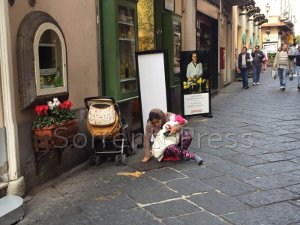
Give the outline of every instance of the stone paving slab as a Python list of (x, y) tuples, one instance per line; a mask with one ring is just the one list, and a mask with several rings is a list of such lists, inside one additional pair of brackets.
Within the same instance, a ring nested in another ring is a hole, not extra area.
[(181, 172), (189, 177), (198, 179), (203, 180), (201, 179), (213, 178), (217, 177), (222, 176), (225, 174), (220, 172), (219, 172), (208, 167), (197, 167), (199, 168), (195, 168), (187, 170)]
[(140, 208), (133, 208), (129, 209), (126, 209), (118, 211), (111, 211), (109, 214), (101, 215), (101, 217), (95, 218), (93, 224), (97, 225), (101, 224), (102, 225), (127, 225), (132, 224), (147, 225), (151, 224), (152, 225), (161, 225), (161, 223), (154, 217), (146, 211)]
[(253, 178), (258, 176), (260, 174), (254, 170), (249, 169), (230, 162), (228, 161), (227, 163), (221, 164), (222, 163), (216, 164), (212, 164), (208, 165), (208, 167), (218, 171), (218, 172), (225, 173), (235, 178), (240, 179)]
[(254, 143), (254, 147), (257, 147), (264, 150), (268, 150), (265, 152), (264, 153), (270, 152), (268, 153), (279, 152), (283, 152), (287, 150), (289, 150), (284, 146), (285, 145), (281, 143), (277, 143), (271, 142), (273, 143), (267, 142), (264, 140), (255, 140)]
[(170, 218), (163, 221), (164, 224), (169, 225), (213, 225), (227, 225), (229, 224), (225, 221), (215, 216), (204, 211), (205, 212), (202, 212), (186, 215), (173, 218)]
[(94, 218), (114, 211), (116, 212), (122, 209), (127, 209), (137, 207), (137, 204), (131, 199), (125, 195), (120, 193), (115, 193), (111, 195), (95, 197), (92, 199), (88, 199), (79, 203), (79, 207), (80, 207), (82, 211)]
[(300, 145), (300, 141), (296, 141), (298, 142), (294, 142), (284, 143), (284, 145), (286, 150), (297, 150), (298, 149), (299, 151)]
[(156, 218), (165, 219), (173, 217), (181, 216), (182, 215), (189, 214), (202, 211), (198, 207), (188, 201), (179, 199), (179, 200), (170, 201), (147, 206), (143, 208), (148, 211), (156, 217)]
[(287, 191), (283, 189), (275, 189), (273, 190), (264, 191), (256, 192), (252, 192), (254, 193), (238, 196), (237, 197), (238, 199), (243, 202), (250, 206), (257, 207), (274, 203), (286, 201), (299, 198), (299, 194), (296, 194), (289, 191)]
[(239, 165), (248, 167), (251, 166), (259, 164), (262, 164), (266, 162), (267, 161), (261, 158), (257, 158), (260, 156), (255, 157), (250, 155), (244, 154), (239, 154), (237, 155), (231, 155), (223, 156), (222, 158), (226, 160), (228, 160)]
[(167, 182), (166, 185), (168, 187), (172, 189), (173, 190), (177, 191), (178, 194), (183, 195), (190, 195), (196, 193), (201, 193), (209, 191), (213, 189), (211, 186), (207, 185), (202, 181), (196, 179), (188, 178), (183, 178), (185, 179), (180, 179)]
[(203, 183), (208, 185), (226, 194), (231, 196), (235, 196), (249, 193), (254, 192), (258, 189), (248, 184), (235, 179), (229, 176), (223, 176), (221, 177), (220, 177), (209, 179), (202, 180)]
[(288, 202), (292, 204), (300, 207), (300, 199), (296, 200), (294, 200)]
[(163, 201), (169, 199), (177, 198), (181, 195), (171, 190), (166, 187), (160, 187), (158, 188), (148, 189), (147, 191), (139, 189), (131, 189), (126, 191), (129, 196), (136, 202), (140, 204), (146, 204), (158, 202)]
[(254, 146), (251, 148), (246, 148), (240, 147), (236, 150), (239, 151), (241, 153), (248, 154), (246, 155), (254, 156), (266, 153), (269, 153), (269, 151), (265, 149), (257, 147), (257, 145), (256, 147), (254, 142)]
[(175, 179), (181, 178), (185, 178), (187, 176), (185, 176), (181, 173), (169, 168), (162, 168), (164, 169), (153, 170), (148, 172), (147, 175), (151, 176), (152, 177), (161, 182), (163, 182)]
[(289, 154), (290, 154), (300, 157), (300, 149), (295, 149), (297, 150), (292, 150), (286, 152)]
[(268, 224), (281, 225), (299, 222), (300, 218), (299, 207), (293, 205), (288, 203), (277, 203), (279, 204), (274, 204), (253, 209), (238, 212), (228, 215), (223, 216), (224, 219), (236, 225), (243, 225), (245, 224), (249, 225)]
[(278, 174), (270, 176), (260, 176), (250, 179), (246, 179), (243, 181), (255, 187), (259, 188), (263, 190), (267, 190), (272, 189), (281, 188), (293, 185), (298, 184), (300, 183), (300, 176), (292, 174), (293, 173), (285, 173), (281, 174)]
[(300, 169), (300, 165), (297, 164), (292, 162), (287, 161), (284, 161), (280, 162), (276, 162), (263, 164), (259, 165), (251, 166), (250, 169), (252, 169), (262, 174), (270, 175), (293, 171), (294, 170)]
[(298, 141), (300, 141), (300, 133), (288, 133), (284, 135), (284, 136), (295, 139)]
[(135, 186), (139, 186), (141, 190), (142, 189), (147, 189), (160, 187), (162, 184), (158, 181), (155, 180), (151, 177), (147, 175), (136, 178), (137, 177), (123, 176), (114, 176), (110, 179), (112, 180), (107, 181), (107, 185), (110, 187), (116, 187), (120, 189), (131, 189), (137, 187)]
[[(234, 155), (239, 154), (238, 152), (233, 149), (216, 148), (215, 149), (210, 147), (206, 147), (204, 146), (201, 150), (201, 152), (210, 153), (208, 154), (213, 155), (219, 157), (230, 155)], [(224, 145), (221, 143), (217, 143), (219, 144), (215, 144), (218, 145)]]
[(215, 191), (204, 194), (192, 196), (188, 199), (196, 204), (200, 207), (216, 215), (226, 214), (229, 213), (247, 209), (247, 206), (243, 203), (237, 200), (237, 199), (226, 195)]
[(285, 189), (292, 192), (296, 193), (300, 195), (300, 184), (296, 184), (298, 185), (295, 185), (283, 188)]
[(271, 162), (284, 161), (292, 159), (296, 157), (295, 155), (284, 153), (271, 153), (267, 154), (257, 155), (256, 157), (263, 159), (263, 160)]

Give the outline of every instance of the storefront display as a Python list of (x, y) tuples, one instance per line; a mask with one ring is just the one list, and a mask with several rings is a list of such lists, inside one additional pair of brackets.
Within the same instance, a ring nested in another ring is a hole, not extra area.
[(154, 9), (153, 0), (139, 0), (137, 5), (138, 11), (138, 37), (139, 51), (153, 50), (155, 49), (154, 32)]
[[(137, 50), (137, 8), (136, 1), (113, 0), (111, 1), (102, 1), (103, 19), (103, 41), (104, 57), (105, 95), (112, 96), (118, 101), (125, 101), (137, 97), (136, 65), (135, 64), (135, 53)], [(114, 40), (116, 40), (116, 44), (112, 44)], [(115, 17), (110, 16), (115, 14)]]
[(216, 20), (205, 15), (197, 11), (196, 24), (196, 46), (199, 51), (199, 59), (203, 64), (203, 74), (205, 78), (210, 77), (211, 81), (211, 85), (213, 90), (218, 89), (218, 24)]
[(163, 39), (163, 48), (168, 49), (169, 60), (170, 74), (170, 84), (172, 87), (179, 86), (180, 84), (180, 62), (181, 40), (181, 17), (173, 14), (171, 13), (167, 13), (163, 15), (163, 28), (164, 32)]

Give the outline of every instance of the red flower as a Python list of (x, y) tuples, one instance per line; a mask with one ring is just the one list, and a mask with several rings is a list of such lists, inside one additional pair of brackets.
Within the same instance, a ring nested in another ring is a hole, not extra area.
[(67, 100), (63, 102), (59, 105), (60, 109), (69, 110), (70, 110), (71, 106), (73, 105), (72, 102), (71, 102)]
[(44, 115), (48, 115), (49, 106), (48, 105), (44, 105), (42, 106), (43, 108), (43, 113)]
[(37, 105), (34, 109), (35, 113), (39, 116), (46, 115), (48, 115), (48, 111), (49, 107), (46, 105)]

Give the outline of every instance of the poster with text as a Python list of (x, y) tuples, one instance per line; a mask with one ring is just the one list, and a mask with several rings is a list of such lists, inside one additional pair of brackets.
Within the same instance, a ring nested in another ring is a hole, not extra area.
[(209, 64), (209, 51), (182, 51), (180, 57), (181, 79), (183, 108), (184, 116), (189, 116), (205, 114), (211, 114), (210, 83), (211, 80), (208, 66)]

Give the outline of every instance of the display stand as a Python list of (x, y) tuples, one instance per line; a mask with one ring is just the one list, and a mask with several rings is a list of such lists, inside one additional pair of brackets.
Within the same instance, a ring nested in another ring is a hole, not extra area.
[(169, 82), (168, 59), (168, 55), (166, 50), (155, 50), (153, 51), (145, 51), (136, 53), (137, 76), (139, 91), (141, 112), (142, 114), (142, 130), (145, 130), (149, 113), (153, 108), (158, 108), (165, 112), (169, 111), (170, 107), (170, 101), (169, 103), (170, 95), (170, 86)]

